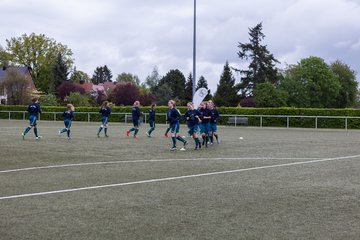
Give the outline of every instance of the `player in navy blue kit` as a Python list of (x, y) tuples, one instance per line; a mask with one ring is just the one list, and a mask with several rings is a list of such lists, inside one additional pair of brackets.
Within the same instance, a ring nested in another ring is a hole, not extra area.
[(179, 150), (186, 150), (185, 148), (187, 144), (188, 144), (186, 140), (182, 138), (179, 134), (180, 124), (179, 120), (180, 121), (182, 117), (178, 110), (175, 107), (175, 101), (173, 100), (169, 100), (168, 105), (169, 109), (167, 113), (167, 119), (170, 125), (171, 132), (173, 145), (171, 149), (172, 151), (177, 150), (176, 144), (176, 140), (177, 140), (181, 141), (184, 145), (185, 146)]
[(149, 110), (149, 120), (148, 118), (150, 128), (149, 129), (146, 133), (147, 136), (150, 137), (151, 137), (151, 133), (155, 130), (155, 121), (156, 109), (155, 111), (156, 104), (152, 104), (150, 109)]
[(210, 123), (211, 115), (209, 110), (207, 109), (206, 102), (202, 102), (200, 105), (200, 107), (199, 111), (201, 114), (201, 120), (200, 129), (202, 136), (203, 142), (202, 140), (202, 145), (206, 144), (205, 145), (207, 148), (207, 144), (209, 139), (209, 135)]
[(199, 111), (195, 109), (194, 108), (194, 104), (191, 102), (190, 101), (187, 105), (188, 109), (186, 112), (184, 116), (187, 122), (188, 127), (189, 129), (189, 133), (193, 138), (195, 142), (196, 148), (195, 146), (195, 150), (197, 150), (201, 148), (201, 145), (197, 135), (198, 133), (199, 128), (200, 116), (201, 115)]
[(39, 103), (38, 102), (38, 98), (34, 97), (33, 99), (32, 97), (32, 103), (29, 105), (28, 106), (27, 110), (29, 113), (30, 114), (29, 119), (29, 125), (24, 131), (22, 134), (23, 141), (24, 139), (25, 141), (25, 136), (31, 129), (32, 128), (34, 129), (34, 133), (37, 140), (41, 138), (42, 137), (38, 135), (37, 126), (37, 122), (38, 114), (41, 113), (41, 108)]
[(208, 108), (210, 112), (211, 116), (210, 125), (210, 133), (209, 131), (210, 139), (210, 143), (213, 144), (213, 138), (215, 135), (216, 141), (217, 139), (217, 144), (220, 144), (220, 141), (217, 132), (217, 121), (219, 117), (219, 114), (216, 108), (214, 103), (210, 100), (208, 102)]
[(142, 114), (139, 107), (140, 106), (140, 102), (139, 101), (135, 101), (133, 106), (132, 109), (132, 117), (133, 125), (134, 127), (130, 129), (126, 132), (126, 135), (129, 136), (130, 134), (130, 132), (134, 131), (134, 136), (132, 137), (136, 138), (136, 136), (139, 130), (140, 121), (140, 117)]
[(101, 106), (99, 110), (99, 112), (101, 115), (101, 122), (102, 122), (98, 130), (97, 137), (100, 137), (100, 132), (104, 129), (105, 138), (106, 137), (108, 137), (107, 133), (108, 127), (108, 120), (109, 116), (111, 113), (111, 108), (109, 107), (109, 103), (108, 101), (104, 101)]
[(59, 137), (62, 133), (67, 132), (67, 137), (69, 140), (71, 139), (70, 130), (72, 122), (74, 118), (74, 106), (71, 104), (67, 104), (67, 109), (63, 112), (64, 122), (65, 128), (59, 131)]

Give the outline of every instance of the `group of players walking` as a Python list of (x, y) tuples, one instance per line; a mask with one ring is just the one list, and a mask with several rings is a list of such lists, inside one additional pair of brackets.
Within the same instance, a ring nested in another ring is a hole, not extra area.
[[(165, 137), (169, 137), (169, 131), (171, 136), (172, 142), (171, 150), (173, 151), (177, 150), (177, 141), (181, 142), (184, 146), (179, 150), (185, 150), (188, 143), (179, 133), (180, 129), (180, 121), (183, 117), (186, 120), (188, 129), (188, 135), (194, 139), (195, 143), (195, 150), (199, 149), (203, 146), (208, 147), (208, 144), (213, 145), (215, 136), (217, 144), (221, 144), (217, 132), (217, 121), (219, 117), (219, 114), (214, 104), (211, 100), (206, 102), (201, 102), (199, 109), (195, 109), (194, 103), (190, 102), (187, 105), (187, 110), (183, 116), (177, 108), (174, 100), (169, 100), (168, 105), (169, 109), (167, 113), (167, 121), (169, 125), (164, 135)], [(29, 125), (22, 134), (22, 138), (25, 139), (26, 134), (33, 128), (36, 139), (40, 139), (37, 129), (37, 120), (38, 114), (42, 112), (37, 98), (33, 98), (31, 103), (26, 110), (29, 112)], [(143, 114), (140, 110), (140, 102), (136, 100), (132, 108), (132, 117), (133, 127), (126, 131), (128, 138), (133, 131), (133, 138), (136, 138), (138, 133), (141, 120)], [(108, 137), (107, 131), (108, 129), (108, 120), (111, 113), (111, 109), (108, 101), (104, 101), (99, 110), (101, 117), (101, 123), (96, 136), (99, 137), (103, 129), (105, 137)], [(67, 104), (67, 108), (63, 113), (65, 127), (58, 132), (59, 136), (66, 132), (68, 139), (71, 139), (70, 128), (71, 130), (71, 124), (74, 118), (74, 106), (71, 104)], [(152, 133), (155, 129), (156, 115), (156, 105), (152, 103), (149, 113), (149, 118), (148, 120), (150, 127), (146, 133), (148, 137), (152, 137)], [(200, 140), (200, 135), (202, 139), (202, 143)]]

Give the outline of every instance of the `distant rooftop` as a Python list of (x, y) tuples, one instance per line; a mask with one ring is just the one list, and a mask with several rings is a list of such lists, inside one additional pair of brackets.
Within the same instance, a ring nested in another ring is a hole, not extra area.
[(0, 70), (0, 80), (3, 80), (5, 78), (7, 70), (10, 69), (14, 69), (14, 68), (19, 70), (21, 72), (19, 73), (26, 74), (28, 72), (28, 68), (26, 67), (15, 67), (12, 66), (8, 67), (1, 67)]

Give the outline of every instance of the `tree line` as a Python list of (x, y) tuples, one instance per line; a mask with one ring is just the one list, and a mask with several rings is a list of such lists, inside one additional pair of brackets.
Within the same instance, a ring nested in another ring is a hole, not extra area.
[[(348, 65), (339, 60), (329, 64), (319, 57), (312, 56), (301, 60), (296, 64), (287, 66), (284, 70), (276, 67), (279, 62), (263, 43), (265, 36), (262, 31), (263, 25), (260, 23), (249, 29), (249, 43), (238, 43), (238, 50), (237, 54), (240, 60), (249, 64), (244, 70), (231, 65), (226, 60), (214, 94), (210, 92), (206, 78), (202, 75), (197, 81), (197, 89), (203, 87), (208, 89), (209, 93), (205, 100), (212, 99), (219, 106), (268, 107), (340, 108), (353, 107), (357, 104), (358, 88), (355, 71)], [(55, 105), (70, 102), (85, 106), (98, 105), (101, 101), (108, 100), (117, 105), (130, 105), (136, 100), (140, 100), (145, 106), (155, 102), (159, 105), (165, 105), (169, 99), (174, 99), (178, 104), (183, 105), (192, 100), (193, 77), (191, 73), (186, 76), (179, 69), (171, 69), (164, 76), (160, 75), (156, 66), (149, 75), (142, 82), (136, 74), (122, 72), (114, 78), (111, 70), (105, 65), (96, 67), (91, 77), (86, 73), (76, 68), (71, 49), (42, 34), (38, 35), (31, 33), (6, 40), (6, 47), (0, 47), (0, 66), (24, 66), (28, 67), (37, 89), (42, 93), (42, 102), (51, 105)], [(116, 86), (103, 92), (96, 92), (89, 95), (78, 85), (90, 82), (97, 84), (103, 84), (107, 82), (117, 82)], [(13, 74), (0, 85), (4, 88), (8, 84), (7, 89), (17, 89), (10, 85), (15, 76), (20, 79), (20, 75)], [(10, 99), (10, 104), (21, 104), (15, 99)]]

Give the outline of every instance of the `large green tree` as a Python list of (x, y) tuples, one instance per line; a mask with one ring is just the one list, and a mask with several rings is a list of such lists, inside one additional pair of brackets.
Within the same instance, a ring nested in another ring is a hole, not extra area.
[(288, 92), (289, 96), (288, 105), (292, 107), (302, 107), (327, 108), (336, 106), (336, 102), (341, 86), (339, 79), (331, 69), (330, 66), (325, 63), (324, 60), (318, 57), (308, 57), (310, 58), (303, 59), (296, 65), (290, 67), (286, 73), (284, 80), (281, 83), (281, 87)]
[(159, 106), (160, 105), (166, 106), (168, 102), (170, 99), (174, 99), (174, 95), (173, 91), (171, 87), (168, 83), (164, 83), (164, 84), (158, 86), (154, 92), (155, 98), (156, 98), (156, 102)]
[(53, 39), (47, 37), (43, 34), (36, 35), (35, 33), (29, 34), (31, 35), (24, 34), (20, 37), (15, 37), (6, 40), (6, 46), (5, 50), (6, 60), (11, 64), (22, 65), (28, 67), (36, 85), (41, 91), (47, 92), (51, 89), (55, 89), (55, 87), (49, 85), (54, 84), (52, 70), (58, 56), (60, 53), (69, 70), (73, 64), (72, 51), (67, 46), (57, 42)]
[(74, 83), (80, 83), (91, 82), (91, 80), (90, 76), (86, 73), (80, 70), (77, 70), (75, 66), (70, 77), (70, 81)]
[(120, 74), (119, 73), (116, 79), (117, 82), (122, 83), (131, 83), (137, 86), (141, 85), (140, 84), (140, 80), (138, 76), (136, 75), (130, 74), (132, 73), (126, 73), (124, 72)]
[(156, 97), (159, 94), (156, 94), (156, 93), (162, 85), (166, 84), (171, 90), (172, 96), (171, 94), (171, 98), (183, 104), (185, 104), (186, 100), (185, 99), (185, 84), (186, 80), (185, 77), (181, 71), (177, 69), (173, 70), (170, 70), (160, 81), (158, 85), (155, 90)]
[(219, 83), (217, 86), (217, 90), (215, 94), (213, 99), (216, 105), (219, 106), (237, 106), (239, 103), (240, 99), (238, 93), (238, 88), (235, 82), (235, 79), (229, 66), (229, 65), (228, 61), (224, 66), (223, 72), (220, 79)]
[(334, 61), (336, 62), (331, 63), (330, 68), (331, 66), (331, 69), (339, 79), (341, 86), (339, 93), (339, 94), (336, 99), (336, 103), (335, 107), (342, 108), (352, 107), (356, 104), (356, 99), (358, 83), (356, 80), (356, 75), (355, 71), (351, 69), (349, 65), (346, 64), (339, 60)]
[(94, 84), (98, 84), (103, 83), (109, 81), (111, 82), (113, 76), (111, 70), (106, 66), (108, 65), (103, 65), (105, 66), (100, 66), (95, 69), (93, 76), (91, 80)]
[(254, 91), (254, 98), (256, 102), (256, 106), (259, 107), (285, 107), (287, 104), (288, 94), (285, 90), (277, 88), (271, 83), (268, 82), (264, 83), (258, 84), (257, 88)]
[(0, 67), (6, 66), (5, 67), (9, 66), (9, 61), (7, 55), (7, 54), (4, 48), (0, 45)]
[(238, 48), (240, 48), (238, 55), (241, 60), (250, 61), (248, 69), (244, 70), (238, 69), (234, 69), (241, 74), (240, 91), (242, 98), (248, 97), (253, 95), (253, 91), (256, 87), (256, 85), (262, 83), (266, 82), (275, 83), (277, 80), (277, 70), (274, 65), (279, 62), (269, 51), (267, 48), (267, 45), (263, 45), (262, 42), (265, 36), (262, 32), (262, 23), (258, 23), (255, 27), (249, 29), (249, 33), (250, 37), (249, 39), (250, 43), (239, 43)]

